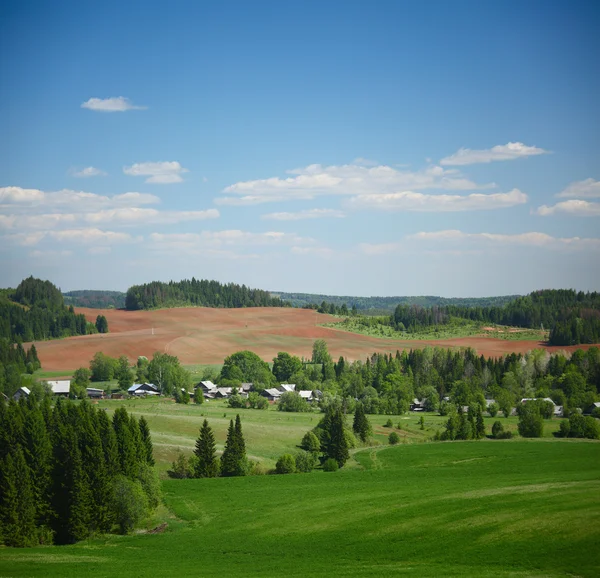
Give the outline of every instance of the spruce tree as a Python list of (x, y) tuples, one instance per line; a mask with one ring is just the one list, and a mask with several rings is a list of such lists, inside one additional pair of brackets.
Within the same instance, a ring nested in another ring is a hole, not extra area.
[(342, 467), (349, 458), (349, 454), (348, 445), (344, 430), (344, 417), (341, 410), (338, 409), (333, 412), (331, 419), (330, 441), (328, 451), (328, 457), (335, 459), (339, 466)]
[(356, 406), (353, 424), (353, 430), (355, 434), (359, 437), (362, 442), (367, 442), (372, 430), (371, 431), (371, 426), (365, 414), (363, 405), (364, 404), (360, 403)]
[(240, 476), (245, 475), (246, 471), (245, 464), (246, 466), (245, 445), (241, 429), (241, 423), (238, 415), (236, 419), (236, 424), (231, 420), (229, 425), (227, 438), (224, 451), (221, 457), (221, 475), (226, 477), (231, 476)]
[(208, 478), (217, 476), (219, 468), (216, 453), (216, 446), (213, 432), (209, 425), (207, 420), (205, 419), (201, 428), (200, 433), (195, 446), (194, 454), (198, 458), (195, 469), (194, 476), (198, 478)]
[(245, 441), (243, 436), (240, 415), (236, 414), (235, 430), (237, 449), (237, 455), (240, 467), (244, 467), (246, 460), (246, 452)]
[(36, 514), (35, 499), (32, 489), (30, 474), (23, 452), (20, 447), (16, 447), (0, 461), (0, 524), (4, 545), (18, 547), (32, 546), (35, 542), (36, 534), (35, 518)]
[(104, 460), (106, 467), (107, 473), (112, 480), (120, 471), (119, 462), (119, 456), (115, 431), (105, 411), (99, 410), (97, 415), (98, 425), (98, 429), (103, 448)]
[(480, 439), (484, 438), (486, 434), (485, 427), (482, 410), (479, 405), (476, 414), (476, 439)]
[(150, 466), (154, 466), (155, 462), (153, 455), (153, 446), (150, 432), (148, 424), (144, 416), (141, 416), (139, 420), (139, 429), (143, 446), (145, 450), (144, 454), (146, 463), (150, 465)]
[(113, 418), (113, 426), (116, 436), (119, 461), (119, 472), (133, 480), (137, 477), (138, 451), (137, 445), (132, 433), (129, 417), (125, 408), (120, 408), (116, 409)]

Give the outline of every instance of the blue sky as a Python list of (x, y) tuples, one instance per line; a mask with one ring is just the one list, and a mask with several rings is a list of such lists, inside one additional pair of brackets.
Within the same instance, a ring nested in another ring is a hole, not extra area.
[(1, 286), (13, 286), (29, 274), (50, 279), (65, 290), (88, 288), (124, 290), (133, 283), (194, 277), (238, 282), (266, 289), (340, 294), (477, 296), (527, 292), (544, 287), (600, 290), (600, 37), (600, 5), (596, 2), (101, 2), (37, 2), (8, 0), (0, 6), (0, 276)]

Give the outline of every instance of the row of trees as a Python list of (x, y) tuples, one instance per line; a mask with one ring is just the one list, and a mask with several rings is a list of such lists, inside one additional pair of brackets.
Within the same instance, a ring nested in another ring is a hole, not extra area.
[(32, 389), (35, 383), (31, 376), (35, 371), (41, 368), (41, 364), (35, 346), (33, 344), (26, 350), (21, 343), (12, 344), (6, 339), (0, 338), (0, 393), (4, 393), (8, 397), (12, 397), (17, 390), (22, 386), (26, 386)]
[[(436, 411), (442, 404), (442, 400), (449, 397), (451, 405), (469, 406), (477, 403), (485, 410), (485, 399), (493, 398), (497, 402), (496, 411), (509, 413), (521, 398), (548, 397), (568, 411), (578, 408), (585, 409), (600, 399), (600, 350), (596, 347), (573, 352), (570, 356), (560, 352), (552, 355), (544, 350), (534, 350), (526, 354), (512, 354), (497, 358), (485, 358), (469, 348), (457, 350), (430, 347), (387, 354), (374, 354), (363, 361), (350, 362), (341, 356), (335, 363), (328, 352), (326, 342), (318, 339), (314, 344), (311, 359), (305, 360), (281, 351), (274, 360), (272, 368), (255, 354), (248, 351), (238, 352), (226, 358), (220, 375), (211, 377), (220, 385), (238, 387), (243, 382), (252, 382), (257, 391), (285, 382), (295, 384), (297, 390), (318, 390), (324, 393), (319, 404), (324, 407), (334, 398), (342, 399), (350, 412), (358, 399), (368, 414), (395, 414), (407, 412), (415, 397), (424, 401), (426, 411)], [(304, 405), (294, 396), (285, 396), (282, 409), (288, 407), (295, 411)]]
[(62, 544), (72, 543), (96, 534), (109, 532), (117, 528), (122, 532), (128, 531), (153, 508), (159, 504), (159, 486), (153, 467), (152, 444), (147, 423), (143, 417), (138, 421), (123, 408), (116, 409), (111, 423), (105, 411), (94, 408), (85, 402), (76, 405), (69, 401), (58, 400), (52, 409), (48, 395), (41, 399), (33, 393), (26, 401), (6, 403), (0, 399), (0, 541), (9, 546), (26, 546), (51, 543)]
[(131, 310), (161, 308), (179, 306), (197, 306), (235, 308), (240, 307), (278, 307), (291, 306), (277, 297), (273, 297), (268, 291), (253, 289), (233, 283), (223, 284), (216, 281), (193, 279), (176, 282), (172, 281), (168, 283), (160, 282), (153, 282), (141, 285), (136, 285), (129, 288), (126, 295), (126, 309)]
[(12, 342), (20, 341), (25, 342), (88, 334), (97, 332), (95, 324), (86, 321), (85, 315), (76, 314), (72, 306), (65, 307), (62, 292), (50, 282), (30, 277), (20, 283), (14, 292), (10, 291), (3, 293), (0, 299), (0, 338), (4, 338)]

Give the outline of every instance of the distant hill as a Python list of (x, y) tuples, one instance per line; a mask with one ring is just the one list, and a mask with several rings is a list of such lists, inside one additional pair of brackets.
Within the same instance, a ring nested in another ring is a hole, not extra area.
[(309, 304), (320, 304), (324, 301), (328, 303), (332, 303), (338, 307), (344, 304), (350, 309), (354, 306), (363, 313), (370, 310), (381, 311), (393, 311), (397, 305), (416, 305), (423, 307), (443, 306), (452, 305), (466, 307), (499, 307), (517, 299), (519, 295), (476, 298), (447, 298), (435, 296), (408, 296), (378, 297), (336, 296), (319, 294), (295, 293), (272, 291), (271, 294), (278, 297), (296, 307), (303, 307)]
[(126, 294), (124, 292), (100, 290), (77, 290), (63, 293), (65, 304), (80, 307), (106, 309), (110, 308), (121, 309), (125, 307)]

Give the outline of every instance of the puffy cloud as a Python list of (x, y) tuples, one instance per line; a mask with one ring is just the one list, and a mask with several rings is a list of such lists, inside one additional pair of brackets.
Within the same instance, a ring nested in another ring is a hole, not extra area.
[(530, 156), (545, 154), (550, 152), (534, 146), (528, 146), (520, 142), (510, 142), (505, 145), (499, 145), (495, 146), (490, 149), (475, 150), (475, 149), (462, 148), (452, 155), (444, 158), (439, 163), (444, 166), (451, 165), (467, 165), (481, 163), (489, 163), (495, 161), (513, 160)]
[(107, 173), (97, 168), (90, 166), (91, 167), (86, 167), (80, 170), (76, 170), (74, 169), (70, 171), (70, 174), (75, 177), (82, 178), (87, 178), (97, 176), (106, 176)]
[(590, 178), (581, 181), (573, 182), (566, 188), (562, 192), (557, 195), (557, 197), (564, 197), (595, 198), (600, 197), (600, 182)]
[(179, 183), (183, 181), (181, 175), (189, 171), (181, 166), (180, 162), (174, 161), (168, 161), (164, 162), (151, 162), (137, 163), (123, 168), (124, 173), (131, 176), (144, 176), (148, 177), (144, 182), (154, 184), (166, 184)]
[(257, 204), (263, 202), (299, 199), (310, 199), (322, 195), (365, 195), (395, 193), (401, 190), (439, 189), (450, 190), (473, 190), (494, 185), (480, 186), (465, 177), (456, 169), (445, 169), (439, 166), (432, 166), (419, 171), (402, 170), (384, 165), (371, 167), (354, 164), (338, 166), (326, 166), (315, 164), (306, 167), (289, 171), (290, 176), (285, 178), (276, 177), (235, 183), (225, 188), (223, 193), (230, 195), (239, 195), (238, 199), (231, 196), (215, 201), (220, 204), (241, 205)]
[(7, 187), (0, 187), (0, 206), (6, 204), (36, 203), (41, 201), (44, 197), (45, 193), (37, 189), (26, 189), (15, 186), (9, 186)]
[(571, 200), (560, 202), (553, 206), (542, 205), (537, 209), (536, 214), (543, 216), (548, 216), (560, 213), (576, 216), (600, 216), (600, 203), (574, 199)]
[(104, 112), (122, 112), (130, 110), (143, 110), (148, 108), (145, 106), (141, 106), (133, 105), (128, 98), (120, 96), (118, 97), (113, 97), (104, 99), (96, 98), (91, 98), (87, 101), (81, 104), (81, 108), (85, 108), (93, 111)]
[(505, 208), (527, 203), (527, 195), (516, 189), (506, 193), (494, 193), (490, 194), (474, 193), (468, 195), (430, 194), (409, 191), (371, 195), (359, 195), (349, 200), (348, 205), (354, 208), (367, 208), (384, 210), (434, 212), (446, 212), (480, 210), (487, 210)]
[(297, 212), (285, 212), (273, 213), (262, 215), (261, 219), (271, 220), (288, 221), (292, 221), (308, 219), (329, 218), (341, 218), (345, 217), (345, 213), (341, 211), (332, 209), (310, 209), (308, 210), (304, 210)]

